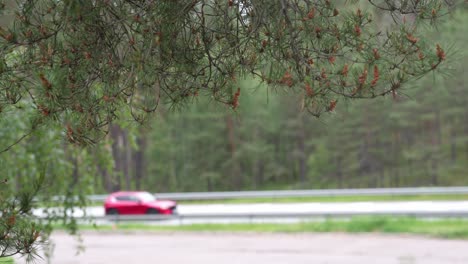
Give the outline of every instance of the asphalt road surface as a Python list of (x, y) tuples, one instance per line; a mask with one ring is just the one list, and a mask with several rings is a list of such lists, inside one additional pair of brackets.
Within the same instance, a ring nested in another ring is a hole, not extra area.
[[(409, 202), (403, 201), (391, 201), (389, 202), (343, 202), (321, 203), (264, 203), (242, 204), (180, 204), (178, 207), (178, 213), (183, 216), (210, 214), (248, 214), (275, 213), (279, 214), (298, 213), (311, 213), (332, 215), (341, 213), (356, 214), (389, 214), (436, 213), (445, 213), (447, 214), (468, 213), (468, 201), (413, 201)], [(100, 217), (104, 216), (104, 210), (103, 206), (86, 207), (86, 215), (96, 217)], [(83, 217), (83, 211), (78, 209), (73, 212), (74, 217)], [(42, 209), (35, 209), (34, 214), (38, 216), (43, 215)], [(212, 219), (206, 219), (201, 222), (217, 222)], [(188, 219), (184, 224), (193, 224)]]
[[(281, 263), (288, 264), (377, 264), (468, 264), (468, 241), (435, 239), (422, 237), (370, 234), (338, 234), (334, 233), (320, 234), (271, 234), (186, 233), (148, 233), (142, 232), (126, 233), (106, 233), (84, 232), (82, 236), (86, 250), (82, 253), (76, 256), (77, 246), (76, 239), (59, 232), (52, 237), (55, 243), (55, 252), (51, 264), (121, 264), (160, 263), (183, 264), (191, 263), (214, 264), (277, 264)], [(38, 261), (37, 264), (45, 264), (47, 261)]]

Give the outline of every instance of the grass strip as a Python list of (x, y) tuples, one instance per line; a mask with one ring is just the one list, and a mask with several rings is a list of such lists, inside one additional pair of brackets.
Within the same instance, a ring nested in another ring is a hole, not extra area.
[(375, 232), (379, 233), (410, 234), (425, 235), (442, 238), (459, 239), (468, 239), (468, 220), (462, 219), (444, 219), (426, 220), (404, 217), (358, 217), (347, 220), (336, 220), (314, 221), (281, 224), (275, 223), (250, 223), (220, 224), (197, 224), (174, 226), (151, 225), (139, 223), (123, 223), (116, 225), (101, 225), (97, 226), (87, 225), (81, 226), (81, 230), (113, 231), (117, 230), (124, 231), (136, 231), (175, 232), (179, 231), (190, 232), (247, 232), (270, 233), (286, 233), (331, 232), (364, 233)]
[(9, 257), (0, 257), (0, 264), (14, 264), (14, 262), (13, 258)]

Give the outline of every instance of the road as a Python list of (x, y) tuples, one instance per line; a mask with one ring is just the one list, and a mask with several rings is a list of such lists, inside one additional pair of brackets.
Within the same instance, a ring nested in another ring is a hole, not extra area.
[[(361, 215), (364, 214), (393, 214), (397, 215), (406, 214), (430, 213), (461, 214), (468, 215), (468, 201), (413, 201), (409, 202), (401, 201), (393, 202), (349, 202), (315, 203), (265, 203), (243, 204), (182, 204), (178, 206), (178, 211), (181, 216), (199, 215), (220, 214), (232, 214), (230, 215), (273, 213), (277, 214), (300, 213), (311, 213), (331, 216), (339, 214)], [(251, 219), (212, 219), (203, 218), (195, 220), (189, 218), (183, 221), (172, 221), (176, 224), (209, 223), (218, 222), (234, 222), (251, 221)], [(102, 206), (97, 207), (88, 207), (85, 213), (89, 216), (100, 217), (104, 216), (104, 211)], [(75, 210), (74, 215), (79, 218), (83, 215), (83, 211), (79, 210)], [(172, 222), (168, 221), (160, 221), (159, 224), (171, 224)], [(34, 213), (41, 216), (41, 210), (37, 209)], [(279, 222), (279, 219), (270, 219), (269, 221)], [(294, 219), (286, 219), (290, 221)]]
[[(264, 264), (326, 264), (463, 264), (468, 263), (468, 241), (446, 240), (408, 236), (366, 234), (262, 234), (193, 233), (104, 233), (84, 232), (83, 237), (86, 250), (76, 257), (77, 240), (63, 233), (58, 233), (53, 236), (55, 244), (55, 254), (50, 264), (101, 264), (160, 263), (182, 264), (191, 263), (216, 264), (243, 264), (247, 263)], [(38, 261), (37, 264), (45, 264), (45, 261)]]

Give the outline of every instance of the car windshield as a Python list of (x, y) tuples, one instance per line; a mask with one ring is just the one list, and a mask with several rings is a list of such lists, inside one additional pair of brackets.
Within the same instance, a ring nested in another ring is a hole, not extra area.
[(144, 202), (148, 202), (155, 201), (156, 199), (153, 195), (147, 192), (143, 192), (145, 193), (139, 193), (138, 195), (140, 199)]

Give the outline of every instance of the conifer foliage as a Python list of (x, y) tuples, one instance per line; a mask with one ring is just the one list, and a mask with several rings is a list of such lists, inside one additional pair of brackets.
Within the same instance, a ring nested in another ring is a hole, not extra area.
[(365, 2), (389, 15), (394, 21), (393, 26), (385, 29), (377, 27), (369, 10), (360, 8), (358, 1), (302, 0), (187, 0), (183, 1), (157, 0), (79, 0), (40, 0), (36, 1), (19, 1), (13, 6), (10, 0), (0, 6), (3, 13), (12, 15), (14, 22), (0, 28), (0, 109), (13, 108), (22, 102), (36, 110), (30, 124), (31, 130), (50, 119), (62, 126), (64, 136), (71, 143), (85, 145), (96, 143), (107, 134), (110, 122), (127, 113), (140, 122), (161, 103), (182, 105), (198, 96), (210, 97), (235, 109), (241, 104), (242, 96), (236, 84), (238, 78), (248, 75), (256, 76), (273, 87), (280, 87), (304, 94), (304, 109), (315, 115), (338, 108), (340, 98), (366, 98), (395, 93), (404, 84), (438, 68), (446, 58), (444, 44), (426, 43), (418, 33), (418, 25), (425, 21), (433, 22), (448, 12), (451, 2), (407, 0), (403, 1), (371, 0)]

